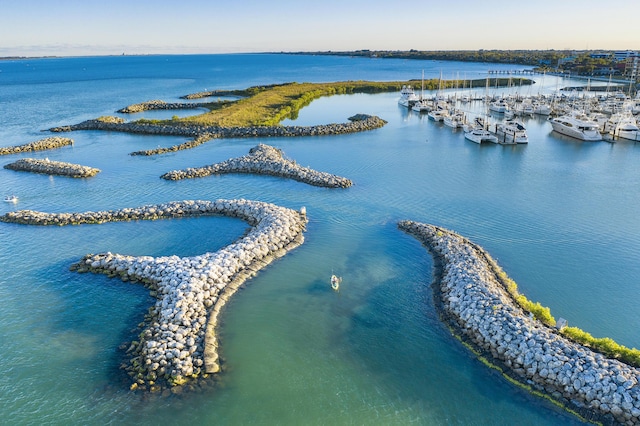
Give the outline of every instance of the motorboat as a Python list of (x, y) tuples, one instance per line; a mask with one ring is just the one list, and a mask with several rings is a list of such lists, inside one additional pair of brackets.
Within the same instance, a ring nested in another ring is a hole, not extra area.
[(614, 137), (636, 141), (640, 141), (640, 129), (634, 116), (629, 113), (618, 113), (613, 115), (604, 123), (604, 132)]
[(524, 144), (528, 143), (528, 137), (525, 126), (521, 122), (509, 120), (503, 123), (498, 123), (495, 127), (495, 132), (499, 143), (509, 143)]
[(506, 100), (502, 99), (500, 99), (489, 103), (489, 110), (498, 113), (504, 113), (509, 110), (509, 106)]
[(586, 141), (598, 141), (602, 140), (602, 136), (599, 131), (598, 124), (587, 117), (584, 113), (577, 111), (572, 111), (571, 113), (555, 117), (550, 117), (549, 121), (554, 131), (567, 136)]
[(498, 140), (496, 136), (487, 130), (479, 127), (475, 127), (465, 131), (464, 135), (466, 139), (476, 143), (480, 144), (484, 142), (498, 143)]
[(13, 203), (17, 203), (18, 199), (18, 197), (14, 195), (8, 195), (10, 196), (6, 196), (4, 199), (5, 202)]
[(414, 103), (418, 102), (420, 99), (416, 94), (411, 86), (406, 85), (402, 86), (401, 93), (400, 91), (401, 96), (398, 102), (401, 105), (410, 108), (412, 107)]

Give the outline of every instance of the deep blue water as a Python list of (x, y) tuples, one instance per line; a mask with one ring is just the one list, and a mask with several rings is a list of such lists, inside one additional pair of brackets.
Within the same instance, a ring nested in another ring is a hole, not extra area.
[[(640, 145), (632, 143), (583, 143), (555, 135), (542, 119), (526, 120), (530, 143), (525, 146), (475, 145), (461, 135), (396, 105), (399, 93), (323, 97), (302, 110), (294, 123), (304, 125), (344, 121), (355, 113), (376, 114), (389, 122), (383, 129), (358, 134), (328, 137), (215, 140), (191, 150), (152, 157), (131, 157), (129, 152), (180, 143), (183, 139), (87, 131), (69, 133), (75, 145), (52, 151), (0, 157), (3, 165), (22, 157), (48, 158), (96, 167), (103, 171), (92, 179), (80, 180), (0, 170), (0, 193), (19, 195), (18, 205), (0, 205), (0, 214), (13, 209), (76, 211), (112, 209), (184, 199), (250, 198), (294, 208), (306, 207), (310, 219), (305, 244), (259, 273), (226, 307), (220, 331), (224, 369), (211, 391), (167, 398), (129, 393), (127, 379), (119, 370), (119, 345), (129, 339), (152, 301), (144, 288), (101, 276), (71, 273), (68, 266), (87, 254), (107, 251), (136, 255), (194, 255), (218, 249), (242, 234), (248, 225), (232, 218), (208, 218), (64, 227), (30, 227), (0, 224), (0, 340), (0, 418), (9, 424), (456, 424), (551, 425), (580, 424), (579, 420), (540, 399), (526, 394), (477, 361), (438, 321), (431, 298), (432, 260), (424, 247), (395, 228), (398, 220), (409, 219), (446, 226), (487, 248), (528, 298), (551, 308), (553, 314), (599, 337), (608, 336), (629, 347), (639, 347), (640, 256)], [(49, 135), (45, 129), (114, 113), (126, 105), (154, 99), (177, 101), (181, 95), (204, 90), (237, 88), (290, 81), (393, 80), (437, 77), (484, 78), (488, 69), (522, 69), (509, 65), (285, 55), (187, 55), (40, 59), (0, 62), (0, 146), (23, 144)], [(158, 178), (168, 170), (209, 164), (245, 154), (259, 142), (274, 145), (300, 164), (350, 178), (356, 185), (346, 190), (323, 189), (273, 177), (233, 175), (174, 182)], [(573, 82), (538, 76), (536, 85), (511, 91), (549, 93)], [(340, 293), (334, 293), (327, 283), (332, 271), (344, 277)], [(125, 119), (163, 117), (162, 113), (142, 113)]]

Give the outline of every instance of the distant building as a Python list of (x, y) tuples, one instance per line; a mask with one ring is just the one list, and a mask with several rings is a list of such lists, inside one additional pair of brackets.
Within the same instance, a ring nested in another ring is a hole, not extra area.
[(624, 51), (617, 51), (613, 53), (614, 57), (616, 61), (623, 61), (629, 58), (638, 56), (638, 51), (633, 51), (628, 50)]

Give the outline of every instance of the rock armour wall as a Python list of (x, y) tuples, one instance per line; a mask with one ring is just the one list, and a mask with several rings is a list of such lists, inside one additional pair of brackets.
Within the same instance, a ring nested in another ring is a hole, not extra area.
[(101, 171), (96, 168), (75, 164), (55, 161), (27, 158), (8, 164), (3, 168), (19, 171), (25, 171), (44, 174), (65, 176), (77, 178), (84, 178), (94, 176)]
[(131, 342), (127, 352), (131, 358), (125, 368), (133, 380), (132, 389), (145, 388), (155, 392), (163, 390), (177, 392), (181, 385), (192, 384), (198, 379), (220, 370), (216, 329), (218, 314), (226, 302), (244, 281), (275, 260), (301, 244), (307, 220), (304, 208), (300, 212), (262, 202), (245, 200), (187, 201), (100, 212), (68, 213), (45, 213), (26, 210), (6, 213), (0, 220), (5, 222), (36, 225), (64, 225), (167, 218), (204, 215), (221, 215), (237, 217), (248, 222), (253, 227), (247, 234), (232, 244), (218, 251), (191, 257), (168, 256), (155, 258), (148, 256), (137, 257), (111, 253), (89, 254), (71, 268), (80, 272), (102, 273), (129, 281), (142, 281), (156, 298), (154, 306), (150, 308), (138, 340)]
[(260, 144), (251, 149), (248, 155), (208, 166), (171, 171), (161, 176), (163, 179), (174, 180), (203, 177), (215, 174), (242, 173), (263, 174), (289, 178), (316, 186), (335, 188), (346, 188), (352, 186), (352, 181), (346, 178), (300, 166), (294, 161), (284, 158), (282, 151), (268, 145)]
[(430, 225), (409, 221), (399, 222), (399, 228), (418, 239), (430, 249), (439, 263), (440, 273), (435, 283), (436, 299), (442, 304), (443, 316), (455, 330), (506, 370), (507, 374), (544, 392), (590, 419), (596, 419), (608, 424), (640, 425), (640, 370), (618, 361), (604, 356), (565, 338), (555, 330), (546, 326), (523, 311), (510, 296), (496, 274), (498, 267), (490, 256), (478, 246), (450, 231)]

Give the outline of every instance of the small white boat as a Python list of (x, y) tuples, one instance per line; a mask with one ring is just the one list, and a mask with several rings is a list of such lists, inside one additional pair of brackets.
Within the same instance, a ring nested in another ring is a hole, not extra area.
[(497, 137), (487, 130), (477, 127), (466, 131), (464, 135), (466, 139), (479, 144), (483, 142), (499, 143)]
[(413, 111), (421, 113), (427, 113), (431, 110), (433, 106), (432, 102), (429, 101), (425, 99), (418, 100), (420, 101), (415, 102), (411, 108)]
[(454, 129), (461, 128), (466, 124), (466, 118), (465, 114), (461, 111), (454, 111), (454, 114), (449, 114), (444, 117), (443, 121), (445, 125)]
[(16, 203), (17, 203), (18, 199), (18, 197), (14, 195), (9, 195), (11, 196), (6, 196), (4, 199), (5, 202)]
[(507, 143), (524, 144), (528, 143), (528, 137), (525, 126), (521, 122), (509, 120), (503, 123), (497, 124), (495, 133), (500, 143)]
[(447, 117), (449, 115), (448, 111), (443, 109), (433, 109), (435, 110), (431, 110), (428, 114), (428, 118), (437, 122), (442, 122), (446, 116)]
[(331, 286), (334, 291), (338, 291), (339, 289), (340, 284), (342, 281), (342, 277), (339, 277), (335, 275), (332, 275), (330, 280)]
[(502, 99), (500, 99), (489, 103), (489, 110), (498, 113), (504, 113), (509, 110), (509, 105), (506, 100)]

